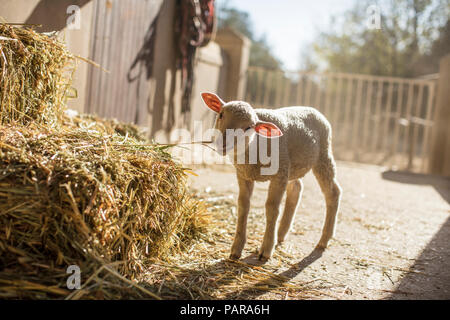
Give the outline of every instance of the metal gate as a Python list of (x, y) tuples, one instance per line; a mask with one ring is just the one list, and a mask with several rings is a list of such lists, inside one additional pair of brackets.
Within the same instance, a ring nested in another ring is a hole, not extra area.
[(91, 59), (101, 65), (108, 73), (98, 68), (90, 66), (87, 89), (87, 112), (96, 114), (103, 117), (114, 118), (124, 121), (145, 125), (147, 120), (150, 89), (149, 80), (152, 70), (153, 56), (153, 46), (155, 35), (157, 16), (162, 0), (97, 0), (94, 6), (93, 36), (91, 42)]
[(396, 78), (356, 74), (336, 73), (290, 72), (273, 71), (252, 67), (248, 69), (247, 80), (246, 98), (254, 107), (273, 108), (296, 105), (311, 106), (321, 111), (329, 120), (333, 128), (333, 147), (337, 159), (379, 164), (417, 172), (426, 172), (428, 163), (435, 100), (436, 80)]

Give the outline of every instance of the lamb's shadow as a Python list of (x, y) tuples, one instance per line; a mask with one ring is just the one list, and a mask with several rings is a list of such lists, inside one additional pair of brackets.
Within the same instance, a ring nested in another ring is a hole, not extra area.
[[(324, 251), (319, 249), (314, 249), (310, 254), (297, 263), (293, 265), (287, 270), (279, 274), (275, 274), (256, 283), (244, 289), (240, 289), (227, 294), (224, 299), (255, 299), (268, 291), (266, 290), (261, 290), (260, 288), (270, 283), (272, 287), (268, 290), (273, 290), (282, 287), (287, 282), (291, 280), (301, 273), (305, 269), (321, 257)], [(258, 261), (256, 254), (253, 254), (241, 260), (250, 265), (258, 266), (265, 263)]]
[[(216, 296), (210, 295), (200, 288), (207, 286), (214, 292), (227, 291), (221, 298), (234, 300), (245, 299), (254, 299), (272, 290), (282, 288), (284, 284), (297, 276), (306, 268), (322, 256), (322, 250), (315, 249), (307, 256), (287, 270), (279, 274), (266, 273), (259, 268), (265, 263), (260, 261), (259, 262), (256, 254), (252, 254), (242, 259), (237, 261), (226, 259), (221, 260), (205, 268), (197, 268), (186, 269), (180, 274), (171, 274), (171, 279), (164, 281), (161, 296), (166, 299), (215, 299)], [(237, 285), (234, 290), (233, 285), (238, 282), (241, 277), (251, 274), (255, 274), (255, 268), (260, 271), (261, 279), (243, 288)], [(154, 292), (162, 289), (156, 285), (151, 285), (142, 281), (141, 285)], [(169, 292), (165, 292), (164, 288), (171, 288)], [(210, 279), (206, 282), (205, 283), (205, 279)]]

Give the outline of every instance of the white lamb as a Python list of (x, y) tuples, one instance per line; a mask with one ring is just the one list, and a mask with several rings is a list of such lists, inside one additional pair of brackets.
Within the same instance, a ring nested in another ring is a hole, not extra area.
[[(241, 101), (234, 101), (226, 103), (213, 93), (202, 93), (203, 100), (208, 107), (218, 114), (215, 124), (215, 128), (219, 134), (215, 141), (221, 154), (231, 153), (234, 165), (236, 169), (239, 188), (238, 207), (238, 218), (236, 232), (231, 251), (230, 259), (240, 259), (246, 240), (246, 229), (251, 197), (255, 181), (270, 181), (267, 200), (265, 205), (266, 211), (266, 228), (262, 245), (259, 254), (259, 259), (265, 261), (271, 257), (277, 238), (279, 243), (284, 241), (292, 223), (301, 195), (303, 186), (301, 178), (312, 169), (326, 200), (326, 215), (321, 238), (317, 246), (320, 250), (326, 248), (329, 241), (333, 237), (341, 193), (341, 189), (336, 179), (336, 167), (332, 152), (331, 141), (331, 126), (325, 117), (316, 109), (309, 107), (289, 107), (273, 110), (252, 108), (248, 103)], [(262, 170), (268, 166), (259, 159), (255, 162), (249, 161), (251, 147), (265, 139), (267, 148), (272, 160), (277, 155), (278, 170), (272, 174), (263, 174)], [(237, 161), (242, 152), (238, 147), (239, 134), (235, 134), (232, 140), (227, 133), (231, 130), (245, 133), (245, 162)], [(280, 210), (280, 204), (285, 191), (287, 192), (286, 202), (283, 215), (276, 235), (276, 225)], [(278, 139), (276, 146), (279, 153), (270, 143), (272, 139)]]

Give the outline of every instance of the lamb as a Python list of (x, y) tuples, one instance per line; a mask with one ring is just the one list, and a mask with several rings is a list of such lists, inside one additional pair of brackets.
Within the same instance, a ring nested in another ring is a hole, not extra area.
[[(251, 197), (255, 181), (270, 181), (267, 200), (265, 204), (266, 226), (264, 237), (259, 253), (259, 260), (266, 261), (271, 257), (276, 243), (281, 244), (285, 239), (290, 228), (302, 194), (303, 184), (301, 180), (311, 169), (318, 182), (326, 202), (326, 214), (321, 237), (316, 248), (324, 250), (334, 233), (341, 194), (341, 188), (336, 179), (336, 165), (333, 157), (331, 142), (332, 136), (331, 127), (325, 116), (312, 107), (287, 107), (274, 110), (266, 109), (255, 109), (244, 101), (233, 101), (226, 103), (214, 93), (202, 93), (202, 99), (209, 108), (218, 114), (214, 128), (218, 134), (214, 142), (219, 153), (231, 155), (236, 171), (239, 188), (238, 205), (238, 216), (235, 236), (231, 249), (230, 259), (240, 259), (246, 240), (246, 229)], [(251, 146), (265, 140), (272, 159), (277, 156), (278, 170), (271, 174), (262, 174), (262, 170), (268, 166), (259, 160), (253, 163), (249, 163)], [(236, 141), (243, 136), (243, 132), (245, 136), (245, 162), (237, 161), (240, 152)], [(280, 204), (285, 191), (287, 195), (283, 214), (277, 232), (276, 227), (280, 211)], [(241, 132), (230, 139), (229, 132)], [(275, 147), (267, 142), (276, 141)]]

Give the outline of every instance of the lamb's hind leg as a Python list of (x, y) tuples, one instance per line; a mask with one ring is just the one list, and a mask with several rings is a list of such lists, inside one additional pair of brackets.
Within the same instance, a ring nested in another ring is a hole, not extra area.
[(321, 238), (316, 248), (322, 249), (326, 248), (329, 240), (333, 237), (334, 233), (337, 215), (340, 201), (341, 189), (336, 179), (336, 167), (335, 162), (331, 153), (326, 152), (320, 158), (317, 164), (313, 169), (313, 173), (318, 181), (326, 201), (326, 215)]
[(291, 228), (292, 222), (301, 199), (302, 194), (303, 184), (301, 180), (297, 179), (298, 180), (293, 180), (288, 183), (286, 194), (287, 194), (285, 206), (283, 214), (278, 230), (278, 244), (280, 244), (284, 241), (287, 234)]

